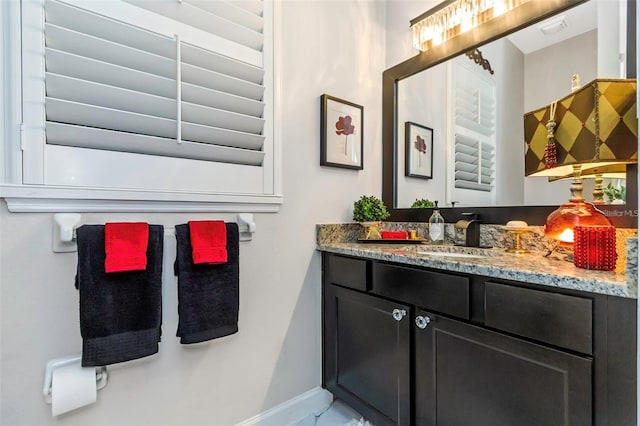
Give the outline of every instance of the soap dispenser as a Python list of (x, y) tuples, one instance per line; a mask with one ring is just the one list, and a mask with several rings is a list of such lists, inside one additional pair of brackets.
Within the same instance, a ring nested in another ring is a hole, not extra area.
[(440, 213), (438, 207), (437, 203), (439, 202), (435, 201), (435, 206), (432, 214), (428, 221), (428, 230), (429, 236), (431, 240), (434, 244), (444, 244), (444, 219)]

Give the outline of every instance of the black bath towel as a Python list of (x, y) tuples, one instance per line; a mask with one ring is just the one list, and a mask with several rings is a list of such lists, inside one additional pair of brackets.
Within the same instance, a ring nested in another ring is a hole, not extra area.
[(80, 294), (80, 325), (83, 342), (82, 366), (102, 366), (140, 358), (157, 353), (161, 330), (162, 259), (163, 247), (163, 227), (159, 225), (149, 225), (149, 241), (147, 249), (147, 270), (110, 273), (105, 273), (105, 241), (103, 225), (84, 225), (77, 229), (78, 261), (76, 284)]
[(175, 265), (175, 272), (178, 277), (178, 305), (179, 321), (177, 335), (183, 344), (197, 343), (229, 335), (238, 332), (239, 288), (239, 250), (238, 227), (236, 223), (226, 223), (228, 262), (223, 264), (194, 264), (190, 240), (189, 225), (185, 224), (176, 226), (177, 254)]

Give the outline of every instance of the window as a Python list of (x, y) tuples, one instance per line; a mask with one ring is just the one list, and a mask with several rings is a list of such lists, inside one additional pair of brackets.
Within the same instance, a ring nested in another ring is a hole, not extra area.
[(5, 14), (5, 23), (19, 15), (22, 21), (21, 44), (12, 43), (14, 51), (20, 44), (22, 96), (20, 120), (12, 124), (20, 127), (21, 162), (15, 167), (20, 171), (18, 184), (65, 190), (91, 189), (90, 197), (134, 198), (207, 202), (234, 201), (276, 205), (281, 202), (276, 140), (274, 136), (273, 3), (260, 1), (160, 0), (114, 0), (97, 2), (88, 0), (25, 0), (20, 5), (6, 6), (20, 9)]
[(495, 201), (495, 184), (496, 108), (496, 95), (495, 84), (490, 80), (486, 79), (477, 71), (455, 62), (453, 66), (453, 72), (451, 96), (452, 116), (450, 154), (453, 158), (449, 181), (453, 183), (450, 189), (451, 198), (447, 201), (458, 201), (466, 203), (489, 203)]

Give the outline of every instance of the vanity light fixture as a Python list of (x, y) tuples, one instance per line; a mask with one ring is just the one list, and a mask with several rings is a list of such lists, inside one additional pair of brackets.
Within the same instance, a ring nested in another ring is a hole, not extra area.
[(612, 170), (637, 162), (638, 152), (638, 129), (635, 79), (596, 79), (578, 90), (546, 107), (524, 115), (524, 130), (526, 147), (525, 160), (525, 176), (573, 177), (570, 200), (548, 216), (545, 225), (546, 236), (571, 245), (574, 241), (573, 229), (577, 225), (611, 225), (609, 219), (591, 203), (585, 202), (582, 196), (582, 174), (595, 169), (604, 173), (605, 168)]
[(458, 35), (473, 29), (495, 18), (513, 10), (533, 0), (449, 0), (442, 3), (411, 21), (411, 27), (413, 35), (413, 46), (422, 51), (426, 51)]

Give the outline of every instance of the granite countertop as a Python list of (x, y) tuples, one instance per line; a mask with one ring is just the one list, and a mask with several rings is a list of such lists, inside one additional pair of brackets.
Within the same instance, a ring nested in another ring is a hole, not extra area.
[[(557, 257), (546, 257), (540, 252), (518, 255), (507, 253), (504, 248), (467, 248), (450, 245), (434, 246), (427, 244), (377, 244), (326, 240), (318, 238), (317, 249), (333, 253), (438, 269), (454, 272), (472, 274), (562, 288), (637, 299), (637, 279), (627, 279), (629, 274), (601, 271), (588, 270), (575, 267), (573, 263)], [(464, 253), (460, 258), (455, 255), (427, 254), (418, 253), (431, 251), (446, 251)]]

